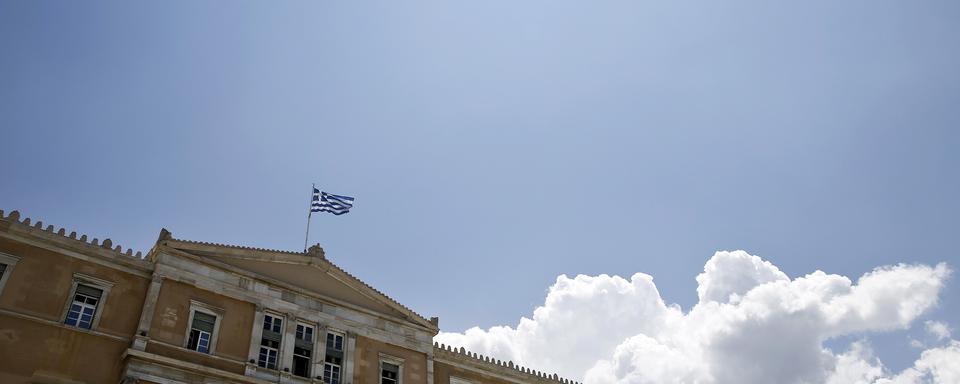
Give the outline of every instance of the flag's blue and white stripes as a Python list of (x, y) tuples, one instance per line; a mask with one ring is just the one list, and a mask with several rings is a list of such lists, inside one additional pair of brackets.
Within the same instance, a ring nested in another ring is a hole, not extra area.
[(311, 208), (311, 212), (328, 212), (337, 215), (341, 215), (347, 213), (353, 205), (354, 199), (353, 197), (338, 195), (327, 193), (314, 188)]

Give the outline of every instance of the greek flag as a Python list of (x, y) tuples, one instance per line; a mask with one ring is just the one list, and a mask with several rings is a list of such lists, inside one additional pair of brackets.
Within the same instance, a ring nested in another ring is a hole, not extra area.
[(346, 196), (332, 194), (320, 191), (319, 189), (314, 188), (311, 208), (311, 212), (328, 212), (337, 215), (341, 215), (347, 213), (353, 205), (354, 198)]

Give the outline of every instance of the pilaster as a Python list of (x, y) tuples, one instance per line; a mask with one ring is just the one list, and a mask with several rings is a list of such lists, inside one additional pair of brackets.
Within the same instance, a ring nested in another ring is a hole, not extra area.
[(155, 312), (156, 303), (161, 289), (164, 276), (154, 272), (151, 278), (151, 282), (146, 295), (143, 305), (137, 333), (134, 338), (132, 349), (144, 351), (149, 340), (149, 332)]

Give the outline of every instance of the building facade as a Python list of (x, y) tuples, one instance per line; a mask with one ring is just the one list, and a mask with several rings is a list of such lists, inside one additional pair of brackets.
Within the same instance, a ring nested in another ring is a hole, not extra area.
[(0, 211), (0, 383), (315, 383), (338, 384), (573, 384), (568, 380), (432, 342), (439, 330), (437, 317), (425, 318), (333, 264), (318, 245), (305, 252), (290, 252), (176, 239), (170, 232), (162, 229), (155, 245), (146, 255), (125, 250), (108, 239), (101, 241), (25, 218), (15, 211), (7, 215)]

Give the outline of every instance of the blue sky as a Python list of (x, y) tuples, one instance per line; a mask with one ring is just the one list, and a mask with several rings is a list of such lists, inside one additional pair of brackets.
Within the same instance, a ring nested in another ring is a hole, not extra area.
[[(532, 312), (559, 275), (650, 273), (664, 299), (687, 309), (697, 302), (695, 277), (715, 251), (742, 249), (772, 262), (793, 278), (818, 270), (855, 277), (883, 264), (946, 262), (957, 269), (960, 121), (960, 3), (953, 1), (808, 1), (785, 5), (768, 2), (485, 1), (479, 2), (6, 2), (0, 6), (0, 207), (147, 251), (163, 226), (180, 238), (294, 250), (302, 246), (310, 184), (358, 198), (350, 215), (313, 217), (312, 241), (321, 243), (333, 261), (426, 316), (439, 316), (444, 331), (515, 323)], [(920, 354), (906, 344), (917, 329), (869, 336), (885, 364), (900, 369)], [(941, 305), (924, 317), (960, 327), (960, 291), (953, 277), (940, 297)]]

